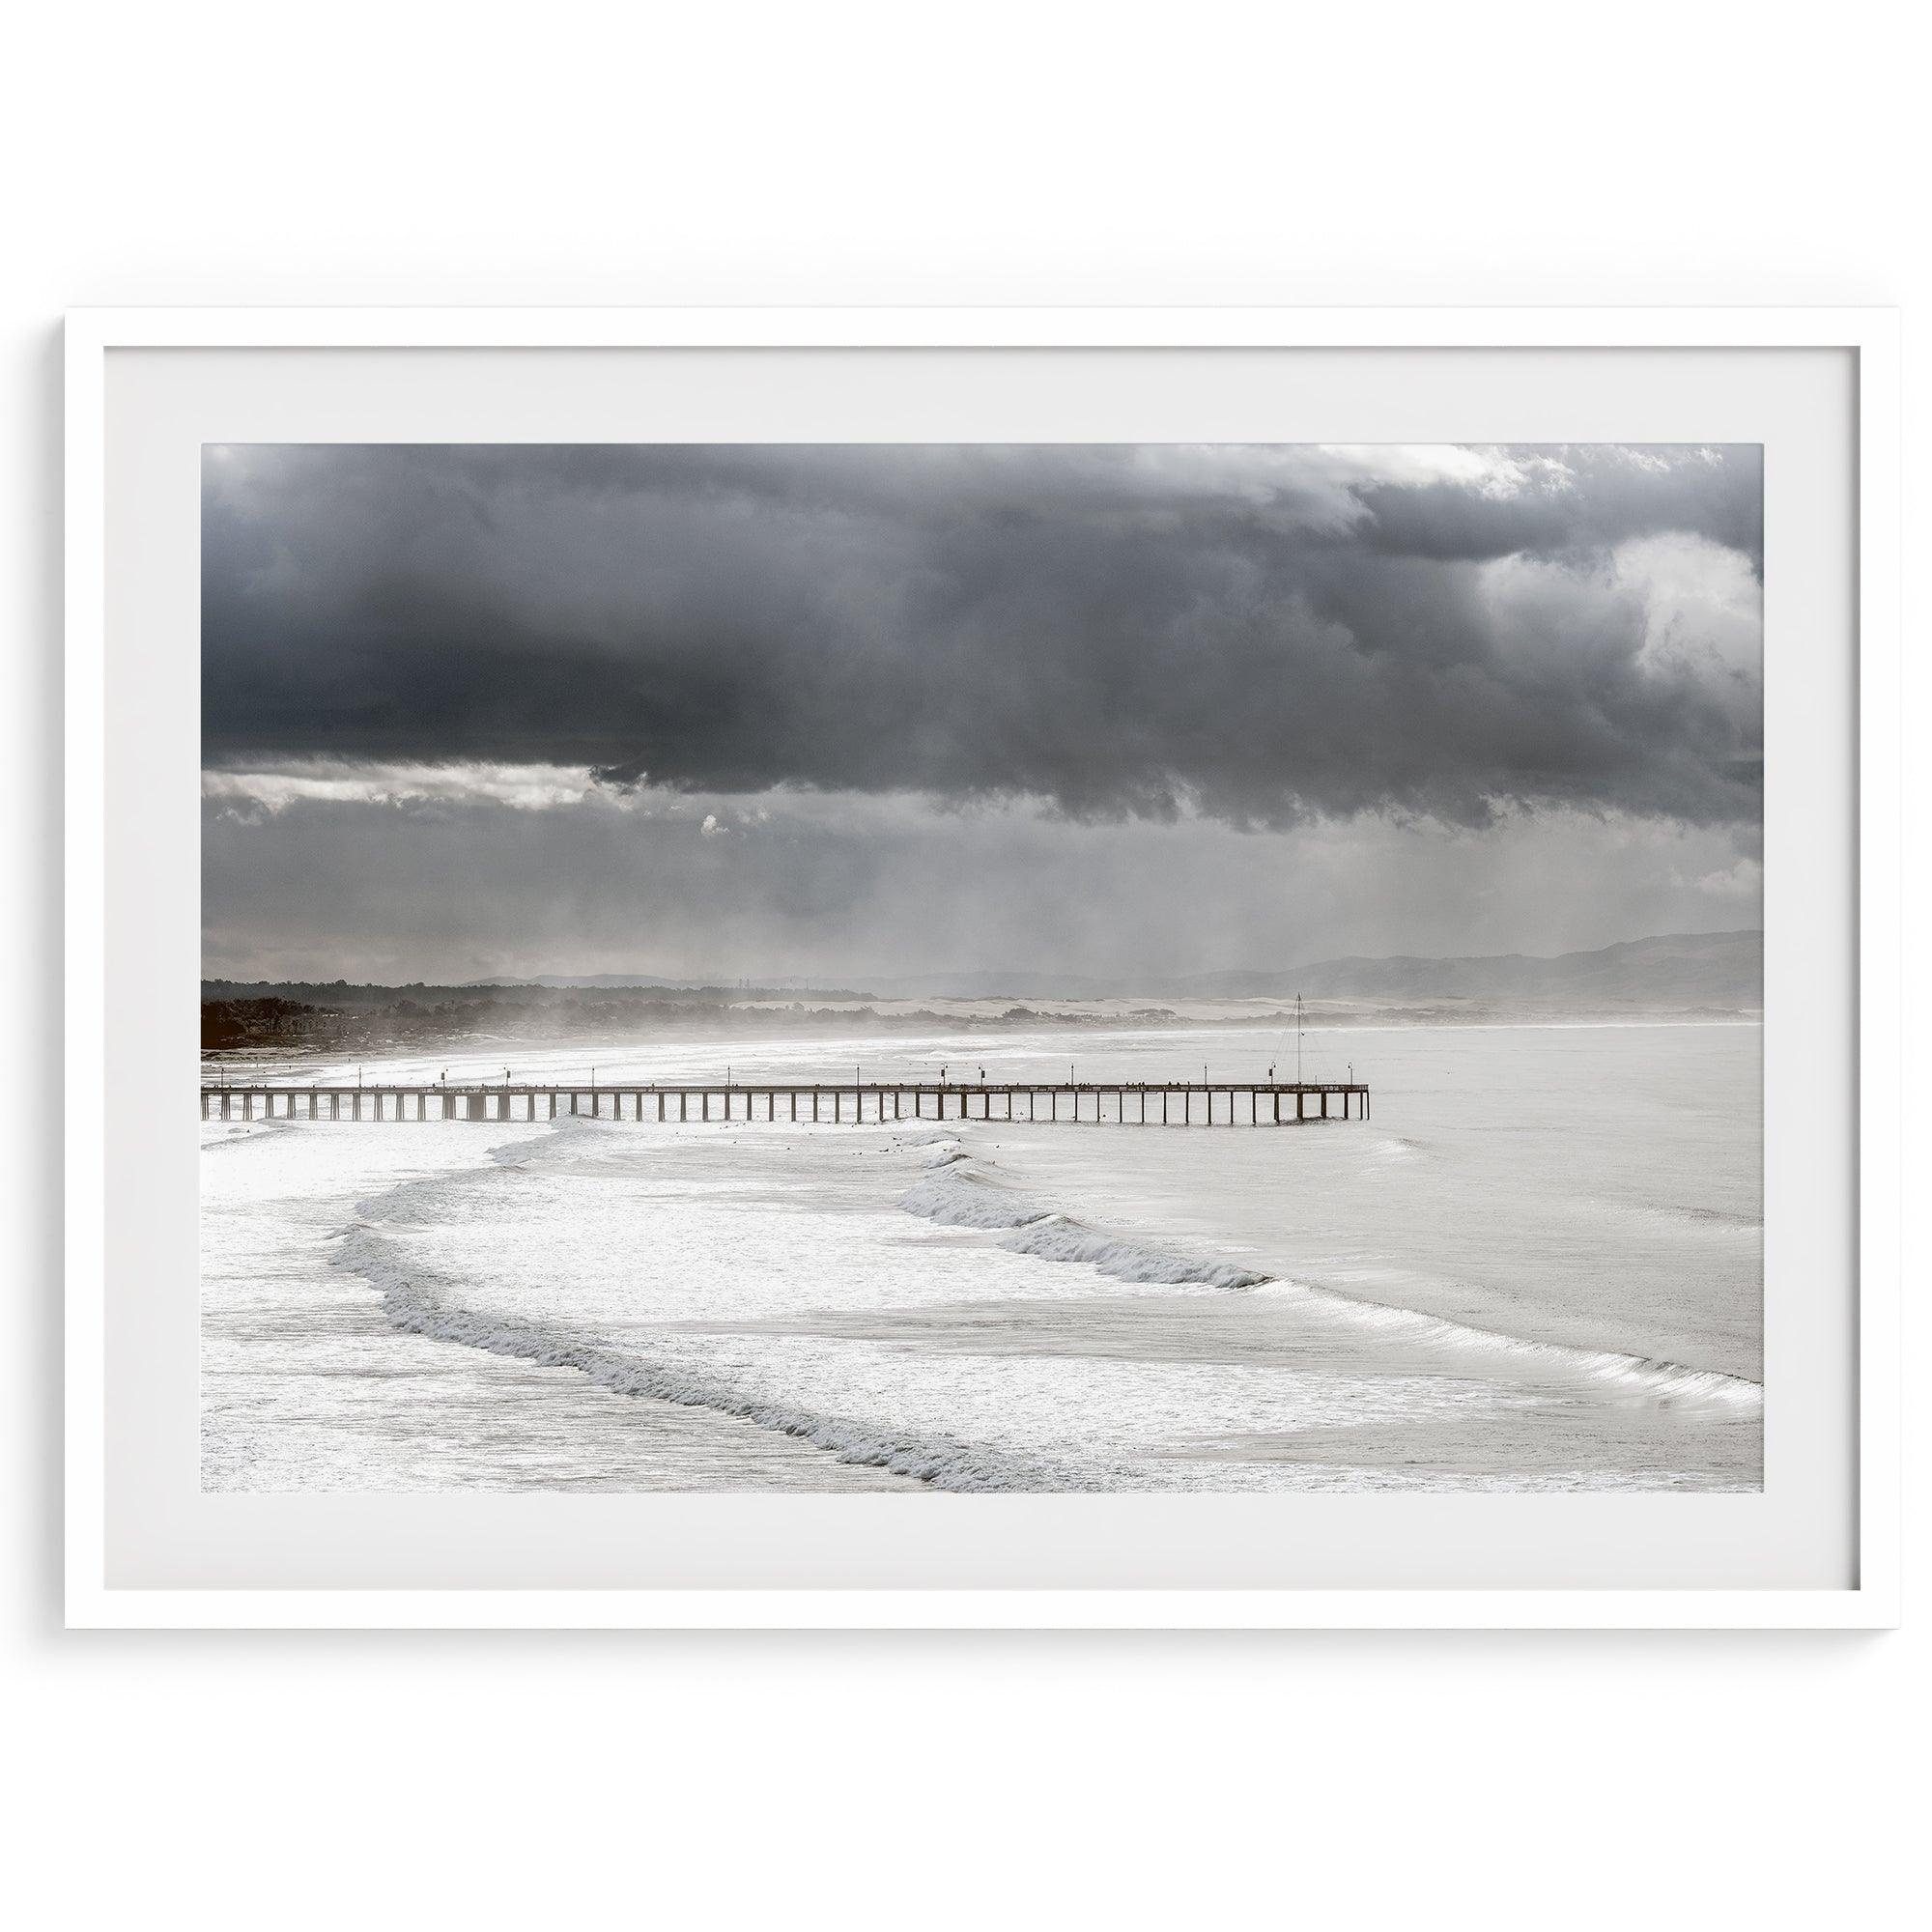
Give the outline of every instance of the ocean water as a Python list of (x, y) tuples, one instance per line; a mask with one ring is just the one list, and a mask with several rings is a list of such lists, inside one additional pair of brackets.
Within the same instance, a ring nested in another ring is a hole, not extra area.
[[(1287, 1128), (987, 1122), (210, 1122), (203, 1125), (203, 1484), (215, 1490), (381, 1489), (1572, 1490), (1758, 1488), (1762, 1458), (1759, 1029), (1746, 1023), (1330, 1029), (1306, 1040), (1307, 1077), (1370, 1080), (1376, 1118)], [(1104, 1015), (1018, 1032), (555, 1045), (496, 1040), (468, 1055), (363, 1061), (365, 1079), (480, 1078), (618, 1080), (903, 1078), (1050, 1079), (1259, 1078), (1293, 1069), (1293, 1042), (1250, 1025), (1139, 1028)], [(296, 1078), (335, 1078), (337, 1064), (307, 1062)]]

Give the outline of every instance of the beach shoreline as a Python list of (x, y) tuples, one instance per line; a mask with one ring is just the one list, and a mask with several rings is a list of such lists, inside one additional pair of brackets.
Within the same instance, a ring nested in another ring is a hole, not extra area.
[[(848, 1487), (854, 1478), (976, 1488), (1727, 1488), (1755, 1486), (1761, 1450), (1753, 1039), (1739, 1028), (1418, 1029), (1383, 1039), (1376, 1122), (1236, 1135), (956, 1122), (659, 1126), (656, 1122), (287, 1124), (204, 1132), (204, 1216), (215, 1271), (205, 1285), (205, 1479), (222, 1487), (355, 1481), (358, 1456), (381, 1487)], [(371, 1423), (318, 1415), (356, 1376), (303, 1376), (302, 1353), (340, 1346), (366, 1368), (429, 1378), (430, 1447)], [(1174, 1057), (1173, 1036), (1120, 1028), (1077, 1039), (1096, 1077), (1124, 1079)], [(453, 1363), (476, 1385), (509, 1375), (525, 1407), (519, 1459), (467, 1458), (461, 1438), (514, 1439), (489, 1387), (455, 1387)], [(1037, 1077), (1070, 1045), (1065, 1029), (1038, 1029), (1002, 1043), (1001, 1077)], [(1722, 1104), (1680, 1119), (1686, 1053)], [(280, 1388), (275, 1423), (230, 1399), (250, 1378)], [(715, 1045), (689, 1039), (668, 1074), (714, 1077)], [(1188, 1051), (1252, 1053), (1226, 1028), (1195, 1028)], [(1516, 1217), (1465, 1210), (1506, 1175)], [(523, 1042), (533, 1076), (561, 1056), (554, 1042)], [(1606, 1079), (1648, 1098), (1605, 1109)], [(1727, 1148), (1700, 1177), (1684, 1148)], [(751, 1078), (771, 1050), (737, 1038)], [(311, 1444), (307, 1479), (286, 1444)], [(937, 1050), (995, 1051), (959, 1036)], [(1474, 1086), (1473, 1112), (1443, 1102)], [(279, 1451), (259, 1439), (293, 1420)], [(413, 1062), (362, 1070), (400, 1079)], [(1654, 1145), (1673, 1122), (1685, 1147)]]

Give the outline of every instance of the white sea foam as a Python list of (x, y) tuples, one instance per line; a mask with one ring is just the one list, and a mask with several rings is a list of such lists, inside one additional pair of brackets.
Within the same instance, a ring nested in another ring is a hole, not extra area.
[(1241, 1291), (1259, 1286), (1271, 1278), (1229, 1264), (1180, 1254), (1153, 1244), (1105, 1235), (1063, 1214), (1050, 1214), (1033, 1221), (1000, 1243), (1003, 1248), (1043, 1260), (1085, 1264), (1117, 1280), (1150, 1285), (1199, 1286), (1225, 1291)]
[(1197, 1286), (1233, 1293), (1267, 1289), (1279, 1293), (1315, 1298), (1367, 1328), (1400, 1334), (1406, 1341), (1449, 1350), (1508, 1350), (1546, 1366), (1619, 1389), (1631, 1398), (1682, 1403), (1716, 1402), (1747, 1410), (1762, 1409), (1763, 1386), (1750, 1379), (1664, 1360), (1541, 1342), (1334, 1291), (1315, 1288), (1233, 1264), (1098, 1230), (992, 1177), (990, 1160), (953, 1150), (943, 1172), (908, 1190), (900, 1202), (906, 1210), (946, 1225), (985, 1230), (1017, 1229), (998, 1244), (1005, 1250), (1045, 1261), (1089, 1265), (1117, 1280), (1150, 1285)]
[[(1730, 1369), (1753, 1340), (1750, 1042), (1678, 1038), (1653, 1062), (1633, 1031), (1483, 1041), (1423, 1033), (1386, 1044), (1438, 1098), (1377, 1097), (1403, 1124), (1213, 1133), (1044, 1123), (615, 1123), (580, 1117), (538, 1124), (209, 1123), (204, 1185), (205, 1445), (224, 1488), (272, 1464), (279, 1486), (307, 1486), (300, 1453), (261, 1454), (267, 1423), (321, 1449), (313, 1487), (352, 1485), (362, 1431), (390, 1444), (379, 1487), (426, 1486), (458, 1456), (468, 1481), (490, 1481), (491, 1433), (554, 1400), (561, 1420), (526, 1467), (595, 1488), (712, 1486), (928, 1484), (954, 1489), (1736, 1489), (1757, 1481), (1763, 1388)], [(1743, 1126), (1712, 1158), (1705, 1115), (1671, 1117), (1679, 1094), (1729, 1092)], [(1174, 1044), (1135, 1035), (1116, 1064), (1129, 1080)], [(667, 1406), (640, 1409), (633, 1437), (603, 1390)], [(475, 1408), (438, 1409), (469, 1372), (479, 1378)], [(1068, 1039), (1042, 1036), (1039, 1059), (1064, 1065)], [(1076, 1050), (1114, 1077), (1093, 1034)], [(861, 1048), (868, 1064), (903, 1047), (883, 1039)], [(1193, 1057), (1247, 1050), (1221, 1038)]]
[(901, 1205), (910, 1212), (942, 1225), (986, 1231), (1021, 1228), (1045, 1218), (1053, 1209), (990, 1179), (958, 1155), (951, 1155), (939, 1169), (901, 1195)]
[(278, 1118), (242, 1123), (224, 1122), (218, 1131), (210, 1132), (203, 1141), (203, 1151), (218, 1151), (294, 1131), (296, 1122), (286, 1119)]
[(814, 1443), (847, 1464), (884, 1468), (946, 1491), (1068, 1491), (1110, 1487), (1096, 1472), (934, 1436), (909, 1440), (899, 1434), (886, 1439), (873, 1424), (768, 1401), (554, 1327), (453, 1305), (446, 1290), (431, 1284), (371, 1229), (349, 1229), (341, 1236), (334, 1263), (360, 1275), (381, 1293), (387, 1321), (398, 1329), (551, 1367), (569, 1367), (615, 1393), (708, 1409)]
[(1716, 1402), (1747, 1411), (1762, 1409), (1763, 1386), (1753, 1380), (1672, 1362), (1611, 1351), (1583, 1350), (1474, 1327), (1417, 1311), (1289, 1282), (1269, 1281), (1264, 1285), (1282, 1293), (1313, 1297), (1348, 1313), (1353, 1320), (1411, 1341), (1453, 1349), (1501, 1349), (1559, 1371), (1616, 1387), (1634, 1398), (1690, 1403)]

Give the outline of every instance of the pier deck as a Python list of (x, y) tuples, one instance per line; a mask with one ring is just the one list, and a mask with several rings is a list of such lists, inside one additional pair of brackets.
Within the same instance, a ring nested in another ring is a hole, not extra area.
[(969, 1120), (1133, 1125), (1292, 1125), (1315, 1121), (1370, 1119), (1370, 1089), (1363, 1083), (1182, 1082), (1163, 1083), (745, 1083), (642, 1084), (628, 1082), (589, 1084), (361, 1085), (226, 1082), (201, 1085), (202, 1120), (442, 1121), (533, 1122), (574, 1116), (641, 1122), (749, 1121), (863, 1124), (923, 1120)]

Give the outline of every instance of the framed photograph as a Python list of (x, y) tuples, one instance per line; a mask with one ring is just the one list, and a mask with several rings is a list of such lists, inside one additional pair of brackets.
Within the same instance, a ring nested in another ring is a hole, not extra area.
[(76, 1626), (1881, 1626), (1896, 1620), (1898, 1511), (1899, 553), (1895, 319), (1878, 311), (141, 311), (71, 315), (68, 364), (68, 1613)]

